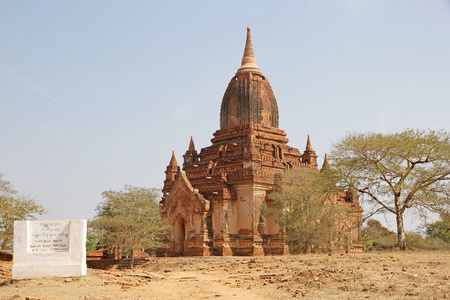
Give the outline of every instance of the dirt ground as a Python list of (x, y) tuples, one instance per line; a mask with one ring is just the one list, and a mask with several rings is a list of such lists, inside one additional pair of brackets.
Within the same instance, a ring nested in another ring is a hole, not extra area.
[(152, 258), (148, 263), (133, 270), (120, 271), (116, 269), (104, 270), (88, 269), (87, 275), (79, 278), (43, 278), (24, 280), (11, 280), (11, 262), (0, 262), (0, 299), (108, 299), (247, 299), (287, 299), (291, 298), (322, 299), (450, 299), (450, 252), (415, 252), (395, 252), (348, 254), (316, 254), (268, 257), (200, 257)]

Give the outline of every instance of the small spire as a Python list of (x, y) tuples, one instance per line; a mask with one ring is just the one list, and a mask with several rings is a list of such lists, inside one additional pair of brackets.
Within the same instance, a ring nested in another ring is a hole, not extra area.
[(196, 151), (195, 148), (194, 143), (192, 135), (190, 141), (190, 142), (188, 150), (188, 152), (192, 152), (191, 153)]
[(256, 148), (254, 142), (253, 136), (251, 136), (249, 147), (249, 151), (252, 155), (253, 154), (257, 155), (258, 153)]
[(313, 151), (310, 140), (310, 136), (308, 133), (307, 140), (306, 151)]
[(309, 134), (307, 138), (307, 143), (305, 151), (303, 153), (302, 158), (302, 162), (309, 164), (317, 168), (318, 167), (317, 160), (317, 156), (311, 145), (310, 138)]
[(328, 161), (327, 155), (325, 152), (325, 156), (324, 161), (322, 166), (322, 170), (328, 169), (330, 166), (329, 162)]
[(175, 156), (175, 155), (173, 150), (171, 159), (169, 165), (170, 166), (178, 166)]
[(247, 28), (247, 35), (245, 48), (244, 53), (241, 64), (241, 66), (238, 70), (236, 74), (237, 75), (244, 73), (251, 72), (256, 73), (260, 75), (262, 75), (262, 73), (258, 66), (257, 67), (256, 58), (252, 43), (251, 34), (251, 30), (250, 26), (248, 27)]
[(195, 149), (193, 138), (191, 135), (188, 151), (187, 149), (186, 153), (183, 156), (184, 159), (183, 164), (183, 170), (185, 167), (189, 167), (197, 163), (198, 161), (198, 157), (197, 152)]

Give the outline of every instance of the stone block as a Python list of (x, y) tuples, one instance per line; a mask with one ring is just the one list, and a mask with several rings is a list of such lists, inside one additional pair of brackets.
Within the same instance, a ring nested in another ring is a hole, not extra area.
[(14, 254), (12, 272), (12, 279), (24, 279), (38, 277), (54, 276), (61, 277), (70, 277), (86, 275), (86, 240), (87, 220), (38, 220), (36, 221), (14, 221)]

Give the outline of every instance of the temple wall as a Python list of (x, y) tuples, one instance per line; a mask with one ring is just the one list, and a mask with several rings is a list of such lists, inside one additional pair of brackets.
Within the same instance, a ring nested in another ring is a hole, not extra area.
[(212, 224), (214, 235), (214, 237), (218, 236), (222, 231), (223, 233), (223, 214), (224, 216), (223, 210), (223, 206), (218, 203), (213, 203)]
[(194, 214), (193, 219), (193, 231), (192, 233), (196, 234), (200, 234), (202, 229), (202, 215), (198, 214)]
[(272, 218), (265, 218), (264, 234), (278, 234), (280, 231), (281, 227), (277, 224), (276, 224)]
[(236, 188), (237, 196), (237, 200), (234, 205), (236, 206), (237, 210), (236, 230), (229, 233), (238, 234), (247, 234), (252, 231), (253, 215), (253, 186), (243, 186)]

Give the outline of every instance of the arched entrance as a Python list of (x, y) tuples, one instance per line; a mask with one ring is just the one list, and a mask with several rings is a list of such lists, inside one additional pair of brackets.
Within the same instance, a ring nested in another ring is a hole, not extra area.
[(184, 220), (181, 216), (176, 220), (175, 225), (175, 252), (179, 254), (179, 255), (183, 255), (184, 249), (185, 231), (185, 227)]

